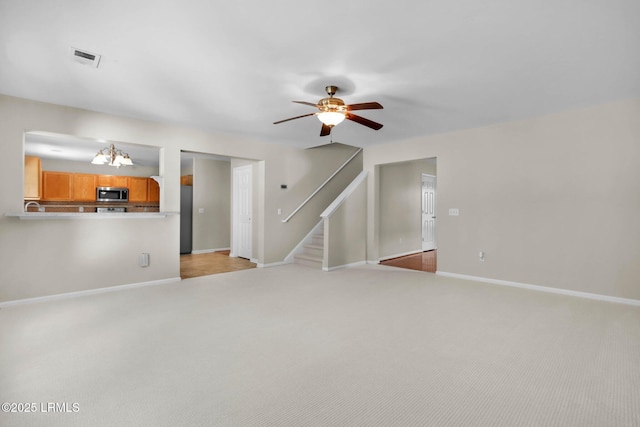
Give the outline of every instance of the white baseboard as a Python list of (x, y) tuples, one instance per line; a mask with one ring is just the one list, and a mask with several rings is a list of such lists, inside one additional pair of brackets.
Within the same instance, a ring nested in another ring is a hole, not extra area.
[(292, 262), (280, 261), (282, 262), (269, 263), (265, 264), (261, 263), (257, 263), (257, 268), (266, 268), (279, 266), (289, 264)]
[(322, 267), (323, 271), (332, 271), (340, 269), (358, 266), (367, 264), (369, 262), (365, 261), (361, 261), (359, 262), (353, 263), (332, 267), (328, 268)]
[(229, 246), (225, 248), (208, 249), (200, 250), (194, 250), (190, 253), (193, 254), (199, 254), (210, 253), (214, 252), (230, 250)]
[(175, 278), (163, 279), (159, 280), (137, 283), (85, 290), (52, 295), (10, 301), (0, 302), (0, 308), (50, 301), (73, 298), (84, 296), (104, 293), (142, 287), (160, 285), (178, 282), (182, 280), (179, 276)]
[(571, 290), (522, 283), (495, 279), (444, 272), (440, 271), (436, 271), (436, 275), (474, 281), (507, 286), (521, 288), (538, 291), (572, 296), (589, 299), (618, 303), (635, 306), (640, 306), (640, 300), (617, 297)]

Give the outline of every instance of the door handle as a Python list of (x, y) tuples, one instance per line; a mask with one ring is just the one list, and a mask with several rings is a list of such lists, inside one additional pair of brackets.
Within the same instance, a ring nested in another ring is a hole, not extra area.
[(432, 216), (432, 219), (435, 219), (436, 217), (437, 216)]

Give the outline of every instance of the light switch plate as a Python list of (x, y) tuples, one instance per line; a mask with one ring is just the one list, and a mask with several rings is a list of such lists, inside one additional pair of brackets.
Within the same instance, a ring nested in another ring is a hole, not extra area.
[(459, 216), (459, 209), (457, 208), (450, 208), (449, 211), (449, 215), (452, 216)]
[(204, 213), (205, 211), (205, 209), (203, 208), (199, 208), (198, 211), (200, 214)]

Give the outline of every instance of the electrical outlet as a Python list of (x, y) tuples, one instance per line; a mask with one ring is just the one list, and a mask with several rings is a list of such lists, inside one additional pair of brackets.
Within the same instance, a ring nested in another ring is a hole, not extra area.
[(282, 214), (282, 210), (283, 209), (279, 208), (277, 210), (277, 215), (281, 215)]

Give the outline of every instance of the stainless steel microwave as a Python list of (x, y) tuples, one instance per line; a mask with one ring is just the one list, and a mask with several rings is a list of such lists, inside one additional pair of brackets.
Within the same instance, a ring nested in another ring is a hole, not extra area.
[(112, 187), (97, 187), (96, 192), (96, 201), (101, 202), (128, 202), (128, 196), (129, 192), (128, 188)]

